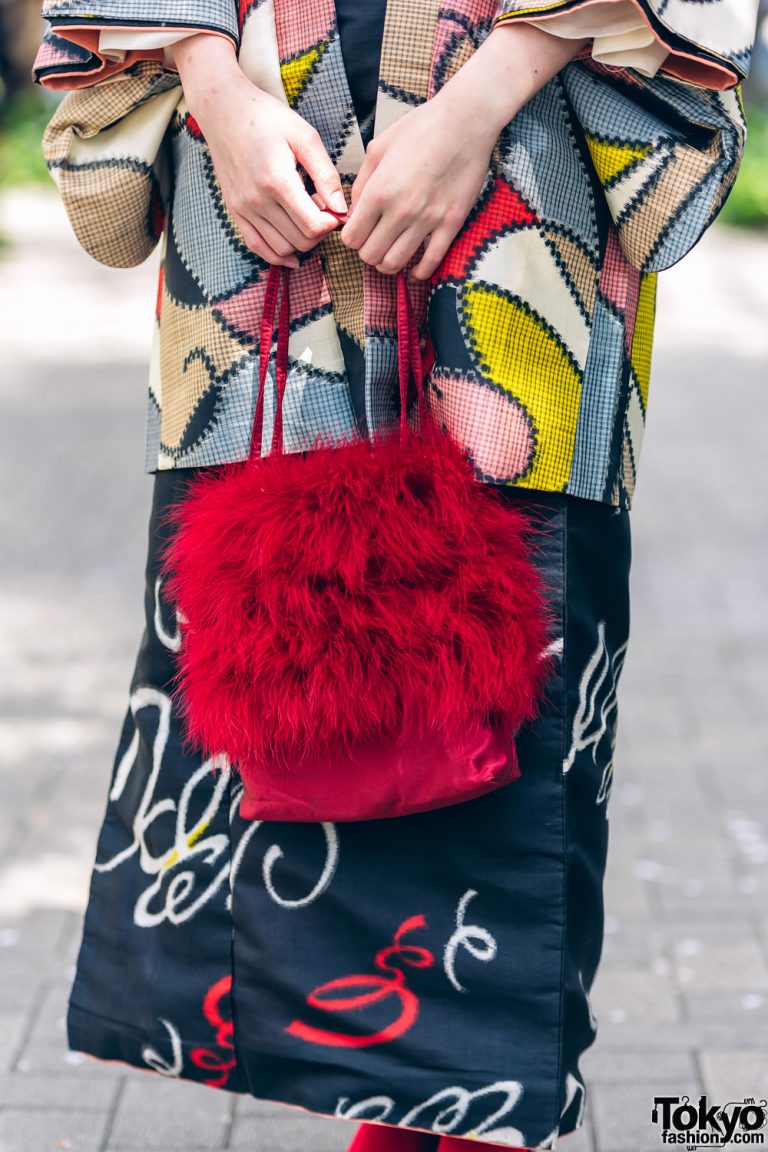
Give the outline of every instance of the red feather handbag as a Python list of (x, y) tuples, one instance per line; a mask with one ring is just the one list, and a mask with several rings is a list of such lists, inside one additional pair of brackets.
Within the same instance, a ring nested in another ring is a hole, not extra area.
[[(166, 517), (173, 530), (162, 558), (166, 589), (176, 604), (182, 636), (174, 685), (185, 723), (187, 744), (225, 758), (241, 775), (244, 789), (239, 812), (247, 819), (338, 821), (393, 817), (454, 804), (484, 794), (519, 777), (515, 734), (536, 716), (552, 661), (546, 652), (549, 617), (543, 589), (529, 554), (531, 523), (523, 512), (476, 478), (466, 452), (437, 426), (426, 402), (420, 341), (404, 271), (397, 276), (400, 425), (339, 443), (317, 439), (302, 452), (283, 452), (282, 407), (288, 371), (289, 269), (273, 266), (269, 271), (260, 336), (259, 389), (248, 461), (202, 469)], [(265, 389), (279, 291), (281, 286), (276, 362), (276, 403), (270, 452), (261, 455)], [(418, 429), (407, 418), (411, 375), (415, 383)]]

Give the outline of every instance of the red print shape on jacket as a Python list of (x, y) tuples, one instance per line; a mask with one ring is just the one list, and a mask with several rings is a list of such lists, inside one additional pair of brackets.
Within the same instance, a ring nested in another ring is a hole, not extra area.
[(471, 213), (449, 248), (442, 262), (432, 275), (432, 284), (438, 284), (447, 279), (462, 280), (468, 277), (479, 254), (492, 238), (515, 228), (529, 227), (539, 222), (536, 215), (517, 190), (498, 175), (486, 194)]
[[(285, 1029), (288, 1033), (312, 1043), (342, 1047), (360, 1048), (388, 1042), (405, 1033), (415, 1022), (419, 1009), (419, 997), (405, 986), (405, 973), (401, 968), (395, 967), (390, 958), (397, 958), (400, 963), (419, 968), (429, 967), (435, 963), (434, 955), (427, 949), (402, 942), (403, 937), (416, 929), (427, 927), (424, 915), (417, 915), (404, 920), (395, 934), (393, 944), (379, 951), (375, 957), (375, 966), (390, 975), (355, 974), (328, 982), (318, 987), (306, 997), (307, 1004), (314, 1008), (330, 1012), (359, 1009), (394, 996), (400, 1004), (400, 1013), (396, 1020), (383, 1029), (367, 1035), (349, 1035), (311, 1027), (296, 1019)], [(351, 990), (359, 988), (367, 989), (356, 993)], [(350, 995), (332, 995), (349, 991)]]

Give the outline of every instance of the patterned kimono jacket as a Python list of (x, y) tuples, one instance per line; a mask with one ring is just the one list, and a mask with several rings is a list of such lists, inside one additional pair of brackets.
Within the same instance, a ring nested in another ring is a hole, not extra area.
[[(756, 0), (636, 0), (645, 21), (669, 52), (656, 75), (598, 64), (585, 49), (525, 105), (500, 134), (480, 195), (434, 276), (412, 290), (420, 324), (428, 325), (436, 357), (428, 381), (429, 402), (442, 424), (468, 448), (481, 481), (568, 493), (626, 508), (631, 505), (647, 406), (657, 274), (688, 253), (716, 217), (735, 179), (746, 135), (739, 83), (747, 74), (756, 16)], [(144, 260), (162, 235), (162, 256), (149, 390), (146, 470), (217, 464), (247, 457), (258, 379), (258, 328), (268, 265), (247, 249), (223, 202), (209, 151), (162, 50), (128, 51), (121, 62), (111, 62), (97, 51), (100, 28), (201, 29), (231, 38), (249, 78), (293, 107), (318, 130), (347, 191), (360, 167), (365, 150), (344, 70), (333, 0), (164, 0), (162, 11), (148, 0), (45, 0), (49, 28), (33, 73), (44, 86), (81, 89), (68, 93), (46, 134), (46, 154), (81, 242), (98, 260), (126, 267)], [(391, 421), (397, 413), (395, 280), (364, 264), (333, 233), (305, 255), (293, 277), (289, 380), (285, 400), (284, 449), (294, 452), (317, 434), (337, 439)], [(498, 23), (537, 16), (553, 18), (590, 0), (457, 0), (451, 4), (388, 0), (373, 135), (439, 90)], [(352, 388), (343, 345), (358, 352), (362, 383)]]

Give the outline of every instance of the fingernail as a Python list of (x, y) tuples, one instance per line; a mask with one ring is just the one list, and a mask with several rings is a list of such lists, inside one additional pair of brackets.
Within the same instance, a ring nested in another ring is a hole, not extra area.
[(343, 213), (347, 211), (347, 204), (344, 194), (340, 191), (336, 191), (331, 196), (329, 200), (329, 207), (338, 212)]

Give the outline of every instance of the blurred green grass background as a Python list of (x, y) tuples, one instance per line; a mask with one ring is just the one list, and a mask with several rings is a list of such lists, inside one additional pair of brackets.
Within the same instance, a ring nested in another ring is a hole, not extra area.
[(0, 189), (25, 185), (52, 183), (42, 155), (41, 144), (42, 133), (57, 103), (56, 97), (30, 86), (3, 101), (0, 105)]

